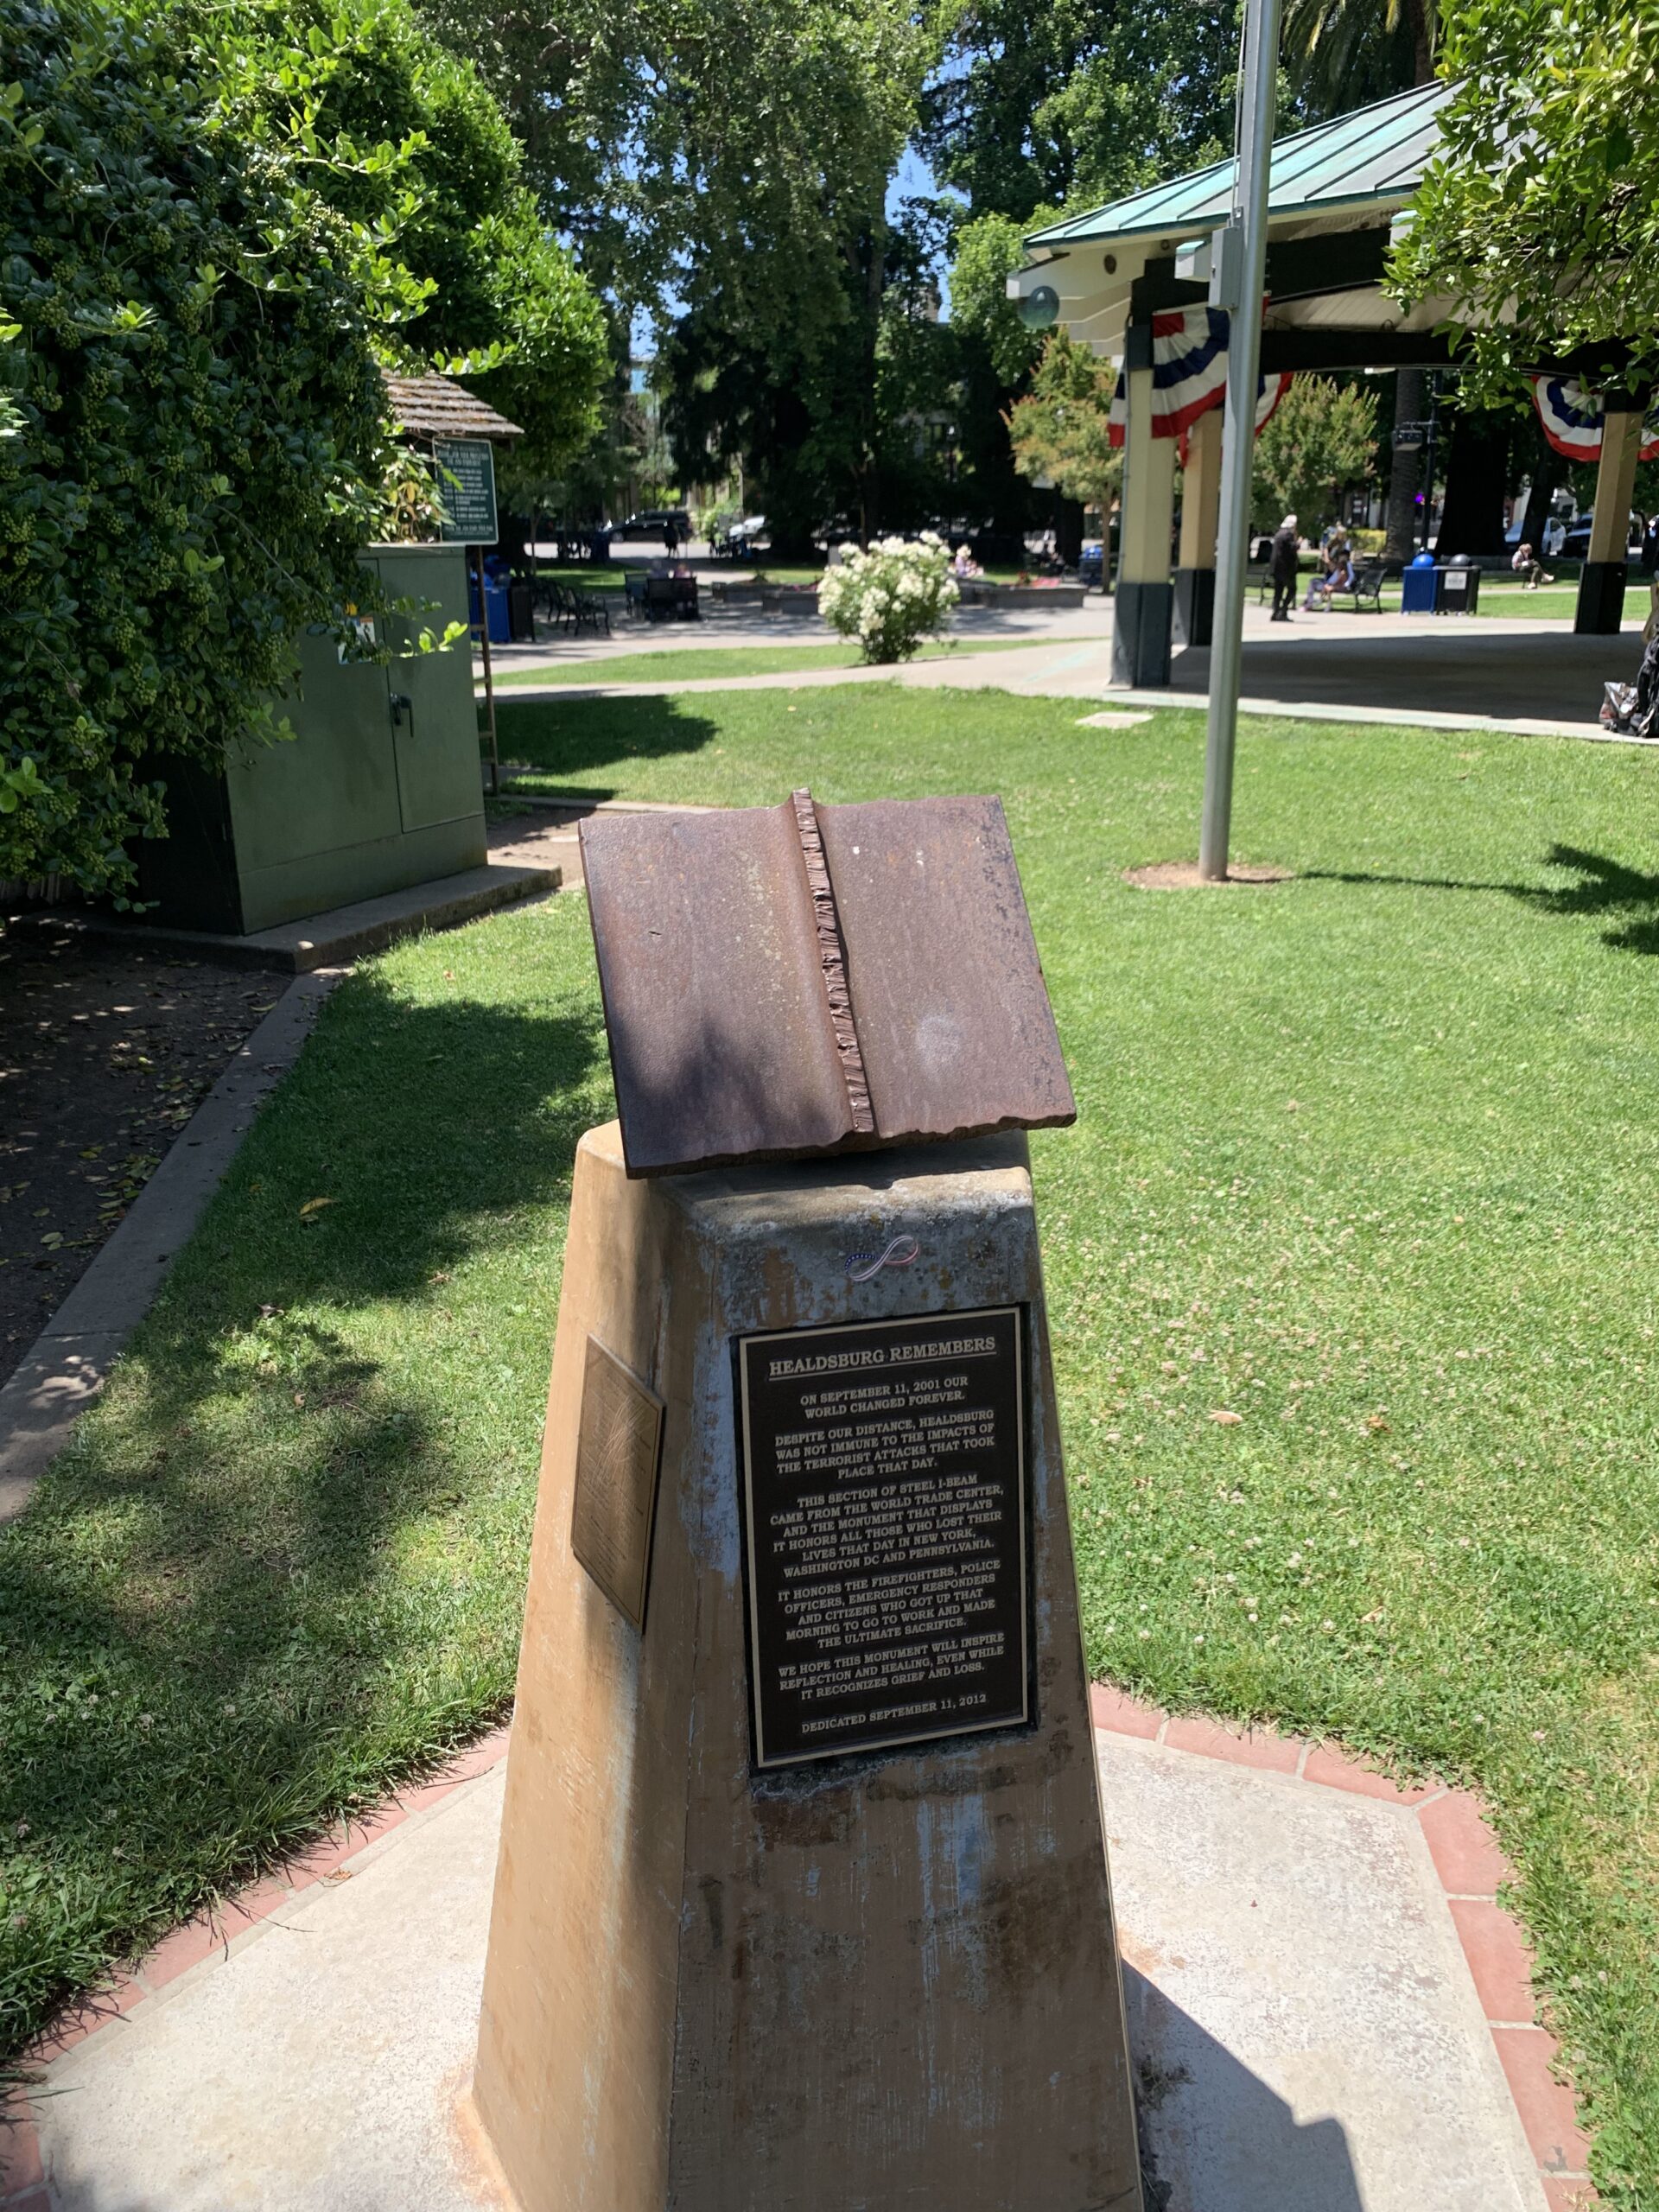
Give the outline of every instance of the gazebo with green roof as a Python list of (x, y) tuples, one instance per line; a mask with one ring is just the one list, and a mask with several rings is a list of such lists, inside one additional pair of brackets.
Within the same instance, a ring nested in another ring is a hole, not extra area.
[[(1230, 158), (1031, 233), (1027, 266), (1007, 283), (1032, 324), (1062, 323), (1073, 339), (1124, 365), (1127, 417), (1113, 672), (1119, 682), (1139, 685), (1167, 683), (1173, 622), (1188, 645), (1209, 643), (1220, 482), (1221, 409), (1200, 416), (1189, 435), (1179, 567), (1170, 575), (1175, 442), (1153, 434), (1153, 315), (1204, 303), (1211, 297), (1211, 241), (1230, 220), (1237, 163)], [(1406, 309), (1383, 288), (1389, 251), (1438, 144), (1438, 116), (1452, 87), (1436, 81), (1274, 141), (1271, 162), (1261, 365), (1263, 374), (1342, 369), (1447, 368), (1456, 363), (1451, 297), (1431, 296)], [(1623, 598), (1623, 533), (1638, 442), (1640, 400), (1610, 391), (1592, 537), (1576, 627), (1617, 632)], [(1571, 360), (1537, 363), (1539, 369), (1578, 365)]]

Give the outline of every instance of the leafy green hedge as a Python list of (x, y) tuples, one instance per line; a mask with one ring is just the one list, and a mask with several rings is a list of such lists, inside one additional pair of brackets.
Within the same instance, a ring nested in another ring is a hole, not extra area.
[(383, 530), (394, 450), (378, 359), (402, 366), (459, 359), (547, 456), (587, 435), (607, 358), (603, 313), (519, 179), (519, 155), (499, 106), (469, 66), (432, 45), (404, 0), (298, 0), (280, 10), (229, 0), (17, 0), (0, 16), (0, 591), (9, 650), (0, 657), (0, 878), (60, 874), (91, 893), (122, 895), (133, 879), (129, 842), (164, 830), (164, 757), (220, 758), (227, 747), (277, 734), (270, 702), (293, 671), (295, 636), (363, 594), (357, 550)]
[(263, 696), (291, 667), (292, 634), (340, 596), (351, 577), (382, 471), (384, 404), (359, 240), (318, 194), (295, 191), (291, 163), (203, 78), (165, 16), (149, 23), (90, 0), (12, 8), (0, 22), (0, 312), (17, 330), (3, 357), (18, 422), (0, 444), (0, 588), (10, 648), (0, 658), (0, 875), (61, 873), (91, 891), (118, 888), (131, 877), (124, 840), (161, 825), (157, 753), (210, 753), (258, 721)]

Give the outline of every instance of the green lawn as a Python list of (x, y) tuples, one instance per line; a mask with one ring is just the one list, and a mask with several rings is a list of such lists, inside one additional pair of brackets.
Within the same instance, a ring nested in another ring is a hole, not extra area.
[[(1130, 731), (1082, 730), (1077, 702), (872, 687), (504, 706), (503, 750), (539, 762), (544, 787), (700, 802), (773, 803), (803, 780), (824, 799), (996, 789), (1007, 804), (1082, 1111), (1077, 1128), (1033, 1140), (1091, 1667), (1157, 1700), (1313, 1732), (1481, 1788), (1522, 1877), (1519, 1901), (1592, 2125), (1608, 2201), (1651, 2209), (1659, 2153), (1659, 1490), (1655, 1479), (1659, 1129), (1659, 761), (1641, 749), (1248, 719), (1237, 778), (1238, 852), (1298, 871), (1270, 890), (1141, 893), (1122, 869), (1194, 849), (1204, 731), (1198, 714), (1164, 712)], [(572, 1145), (609, 1096), (584, 913), (575, 897), (383, 956), (338, 991), (109, 1392), (24, 1522), (1, 1535), (0, 1988), (14, 2048), (73, 1980), (496, 1711), (508, 1693)]]
[(537, 580), (554, 582), (573, 589), (615, 594), (620, 600), (625, 588), (625, 573), (622, 566), (606, 563), (579, 563), (569, 568), (539, 562), (534, 569)]
[[(1506, 576), (1483, 575), (1477, 615), (1516, 620), (1560, 619), (1570, 621), (1576, 611), (1578, 593), (1577, 578), (1557, 575), (1554, 584), (1531, 590)], [(1645, 613), (1645, 590), (1627, 588), (1625, 604), (1627, 613)]]
[[(840, 641), (740, 646), (675, 646), (610, 656), (600, 655), (533, 668), (518, 668), (494, 676), (497, 694), (513, 687), (579, 686), (646, 682), (672, 683), (788, 673), (800, 670), (853, 667), (861, 662), (857, 646)], [(919, 659), (1019, 649), (1041, 640), (1021, 638), (1005, 639), (972, 639), (925, 645), (915, 657)]]

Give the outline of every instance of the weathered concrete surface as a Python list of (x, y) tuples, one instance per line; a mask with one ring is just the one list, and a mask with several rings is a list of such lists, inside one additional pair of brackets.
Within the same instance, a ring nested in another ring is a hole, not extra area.
[(1131, 2037), (1150, 2155), (1149, 2212), (1544, 2212), (1544, 2196), (1420, 1826), (1409, 1810), (1307, 1783), (1120, 1738), (1102, 1739), (1103, 1792), (1118, 1899)]
[[(583, 1139), (575, 1175), (475, 2085), (476, 2107), (526, 2212), (1132, 2212), (1140, 2202), (1122, 2018), (1024, 1136), (629, 1183), (614, 1123)], [(731, 1347), (734, 1334), (1012, 1303), (1029, 1307), (1030, 1454), (1036, 1726), (752, 1778)], [(666, 1402), (663, 1471), (643, 1637), (575, 1561), (569, 1541), (581, 1378), (589, 1332)], [(914, 1266), (854, 1283), (846, 1255), (909, 1232), (921, 1246)]]
[(500, 1765), (407, 1822), (351, 1864), (348, 1879), (318, 1883), (141, 2005), (130, 2017), (114, 2019), (57, 2060), (35, 2105), (54, 2212), (467, 2212), (502, 2203), (473, 2151), (461, 2101), (474, 2042), (504, 1770)]
[[(1446, 1902), (1402, 1808), (1205, 1757), (1100, 1733), (1097, 1746), (1130, 1993), (1131, 2042), (1156, 2164), (1149, 2212), (1533, 2212), (1543, 2207)], [(55, 2061), (36, 2103), (52, 2212), (498, 2212), (505, 2201), (477, 2161), (463, 2088), (474, 2051), (502, 1791), (499, 1767), (460, 1787), (345, 1863), (349, 1878), (283, 1899), (231, 1942)]]
[[(161, 926), (95, 911), (67, 918), (73, 926), (92, 934), (127, 943), (161, 945), (199, 955), (226, 964), (302, 976), (327, 968), (342, 966), (414, 935), (454, 927), (506, 906), (545, 895), (560, 887), (558, 867), (514, 865), (498, 858), (485, 865), (241, 936)], [(61, 927), (67, 918), (57, 909), (48, 917), (52, 926)]]

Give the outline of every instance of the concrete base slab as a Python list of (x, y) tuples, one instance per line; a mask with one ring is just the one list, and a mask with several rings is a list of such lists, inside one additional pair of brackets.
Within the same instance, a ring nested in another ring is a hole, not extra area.
[[(1466, 1800), (1427, 1789), (1402, 1793), (1320, 1749), (1176, 1721), (1097, 1691), (1114, 1707), (1115, 1732), (1096, 1732), (1115, 1874), (1153, 2212), (1546, 2212), (1546, 2196), (1496, 2056), (1491, 2006), (1484, 2012), (1443, 1884), (1487, 1886), (1503, 1870)], [(393, 1825), (296, 1893), (262, 1885), (252, 1923), (229, 1913), (223, 1943), (179, 1973), (166, 1945), (147, 1976), (155, 1987), (49, 2063), (41, 2089), (15, 2195), (0, 2149), (0, 2200), (10, 2212), (499, 2212), (505, 2201), (468, 2129), (466, 2091), (474, 2044), (505, 1771), (499, 1764), (387, 1817)], [(1177, 1734), (1214, 1747), (1200, 1753), (1152, 1739)]]
[(1543, 2195), (1421, 1828), (1408, 1810), (1301, 1781), (1121, 1738), (1106, 1738), (1101, 1751), (1103, 1803), (1120, 1908), (1127, 1999), (1149, 2170), (1148, 2212), (1161, 2201), (1170, 2212), (1536, 2212)]
[(49, 2092), (35, 2100), (54, 2212), (463, 2212), (499, 2202), (471, 2149), (459, 2101), (471, 2070), (505, 1766), (500, 1764), (295, 1897), (139, 2006), (78, 2044), (50, 2069)]
[(558, 889), (561, 874), (557, 867), (518, 867), (492, 863), (409, 888), (347, 905), (245, 936), (162, 927), (111, 913), (56, 910), (39, 918), (25, 918), (24, 926), (70, 927), (129, 943), (162, 944), (232, 965), (288, 974), (302, 974), (348, 963), (409, 936), (452, 927), (510, 904)]

